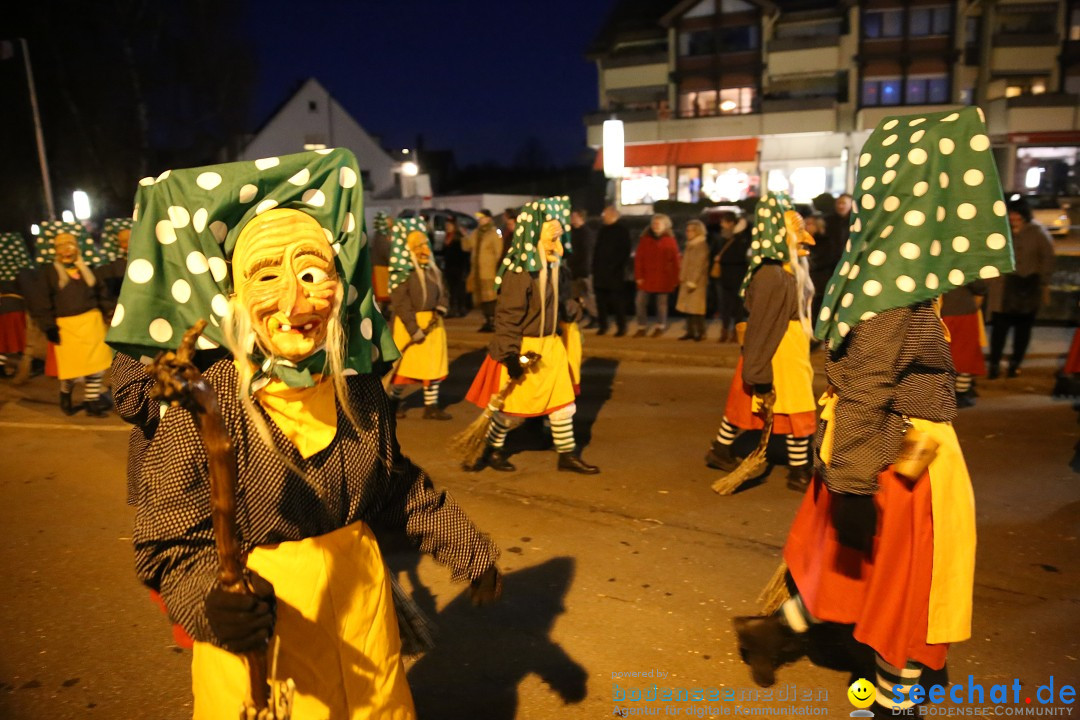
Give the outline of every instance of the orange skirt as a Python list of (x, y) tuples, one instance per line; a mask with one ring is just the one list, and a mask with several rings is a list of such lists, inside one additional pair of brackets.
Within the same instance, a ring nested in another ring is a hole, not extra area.
[[(742, 376), (743, 360), (740, 356), (727, 398), (724, 415), (731, 424), (743, 430), (763, 430), (764, 424), (762, 418), (752, 412), (752, 388), (743, 382)], [(772, 433), (797, 437), (812, 436), (816, 430), (816, 412), (810, 411), (791, 414), (774, 413)]]
[(1080, 327), (1075, 331), (1064, 369), (1065, 373), (1080, 373)]
[(889, 467), (878, 475), (880, 491), (874, 496), (879, 520), (872, 557), (839, 544), (831, 519), (831, 495), (819, 475), (815, 477), (802, 502), (785, 545), (784, 558), (807, 609), (818, 620), (855, 625), (854, 639), (871, 647), (889, 663), (899, 668), (912, 659), (936, 670), (943, 668), (949, 644), (926, 643), (934, 552), (934, 535), (930, 476), (927, 472), (913, 485), (895, 475)]
[(26, 318), (23, 310), (0, 313), (0, 354), (15, 353), (22, 353), (26, 344)]
[(986, 365), (980, 341), (979, 327), (980, 317), (978, 313), (963, 315), (943, 316), (942, 320), (950, 334), (950, 348), (956, 372), (978, 376), (986, 376)]

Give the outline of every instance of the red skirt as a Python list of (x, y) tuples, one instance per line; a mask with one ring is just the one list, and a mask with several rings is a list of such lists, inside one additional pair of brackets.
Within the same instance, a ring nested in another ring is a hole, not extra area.
[(1080, 373), (1080, 327), (1074, 333), (1073, 339), (1071, 345), (1065, 366), (1064, 372), (1069, 374), (1076, 373)]
[(824, 621), (855, 625), (854, 639), (869, 646), (896, 668), (913, 659), (933, 669), (943, 668), (949, 644), (926, 644), (934, 550), (934, 537), (930, 478), (926, 472), (914, 485), (896, 476), (889, 467), (878, 475), (880, 491), (874, 496), (879, 520), (872, 557), (839, 544), (831, 520), (831, 495), (820, 477), (815, 477), (802, 502), (785, 545), (784, 557), (805, 605), (813, 616)]
[(986, 376), (986, 365), (984, 355), (980, 344), (979, 321), (979, 313), (965, 315), (943, 316), (942, 320), (950, 333), (950, 347), (955, 369), (957, 373), (979, 376)]
[[(743, 382), (742, 375), (743, 360), (740, 356), (727, 398), (724, 415), (731, 424), (743, 430), (761, 430), (764, 426), (763, 419), (752, 412), (752, 388)], [(815, 434), (817, 419), (814, 411), (789, 414), (776, 413), (773, 417), (773, 433), (798, 437), (806, 437)]]
[(26, 344), (26, 326), (25, 313), (21, 311), (13, 311), (0, 314), (0, 354), (17, 353), (22, 353)]
[[(180, 647), (184, 649), (190, 649), (194, 646), (194, 641), (181, 625), (172, 622), (172, 631), (174, 642)], [(163, 614), (168, 615), (168, 611), (163, 600), (158, 592), (150, 590), (151, 601), (160, 609)]]
[(45, 374), (49, 377), (58, 377), (58, 363), (56, 357), (55, 346), (52, 342), (48, 342), (45, 367)]

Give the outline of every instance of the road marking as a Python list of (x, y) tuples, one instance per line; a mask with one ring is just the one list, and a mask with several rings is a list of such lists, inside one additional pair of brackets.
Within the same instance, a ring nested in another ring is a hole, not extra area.
[(130, 432), (131, 427), (125, 426), (103, 425), (87, 425), (52, 423), (39, 423), (4, 421), (0, 421), (0, 428), (12, 428), (46, 430), (60, 430), (122, 432)]

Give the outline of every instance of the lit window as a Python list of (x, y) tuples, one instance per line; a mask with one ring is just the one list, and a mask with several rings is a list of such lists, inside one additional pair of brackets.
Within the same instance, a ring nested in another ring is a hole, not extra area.
[(1037, 80), (1033, 82), (1031, 88), (1031, 93), (1036, 95), (1046, 93), (1046, 86), (1045, 81)]
[(907, 87), (906, 104), (925, 104), (926, 98), (927, 83), (925, 78), (910, 78), (907, 83)]
[(620, 181), (620, 200), (622, 205), (650, 204), (660, 200), (668, 200), (670, 195), (669, 184), (666, 168), (662, 166), (626, 167), (626, 176)]
[(1023, 88), (1020, 86), (1014, 85), (1006, 87), (1005, 97), (1010, 98), (1020, 96), (1023, 92)]
[(754, 88), (750, 87), (744, 87), (740, 88), (725, 88), (720, 91), (720, 113), (725, 115), (746, 114), (753, 112), (754, 98)]

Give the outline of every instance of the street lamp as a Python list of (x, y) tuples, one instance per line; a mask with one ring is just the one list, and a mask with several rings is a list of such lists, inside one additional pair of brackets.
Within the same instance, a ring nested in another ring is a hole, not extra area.
[(605, 120), (602, 129), (603, 137), (602, 141), (603, 163), (605, 177), (611, 179), (620, 177), (624, 174), (625, 154), (624, 128), (622, 120)]
[(419, 173), (419, 167), (417, 163), (412, 161), (407, 161), (402, 163), (401, 170), (402, 174), (407, 177), (416, 177)]
[(91, 211), (89, 198), (86, 192), (77, 189), (73, 194), (74, 214), (77, 219), (84, 220), (91, 218)]
[(63, 222), (68, 223), (75, 223), (75, 217), (71, 210), (63, 210), (61, 216)]

